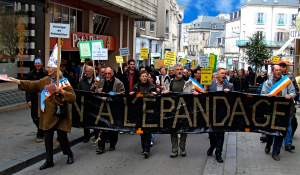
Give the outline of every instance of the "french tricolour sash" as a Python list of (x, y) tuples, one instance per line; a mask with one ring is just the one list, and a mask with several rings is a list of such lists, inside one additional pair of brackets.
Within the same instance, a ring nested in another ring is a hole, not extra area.
[[(50, 96), (54, 94), (48, 93), (50, 92), (46, 89), (42, 89), (44, 90), (42, 91), (40, 96), (41, 100), (40, 98), (41, 102), (41, 109), (44, 113), (45, 108), (45, 104), (44, 101), (50, 97)], [(67, 87), (71, 86), (67, 78), (63, 78), (59, 80), (59, 87), (63, 89)], [(55, 85), (56, 85), (56, 82), (52, 83)]]
[(192, 82), (194, 86), (195, 89), (200, 92), (205, 88), (199, 83), (191, 77), (188, 78), (192, 81)]
[(289, 75), (286, 75), (280, 79), (275, 85), (273, 85), (269, 91), (269, 93), (275, 96), (276, 95), (280, 92), (288, 85), (292, 82), (288, 76)]

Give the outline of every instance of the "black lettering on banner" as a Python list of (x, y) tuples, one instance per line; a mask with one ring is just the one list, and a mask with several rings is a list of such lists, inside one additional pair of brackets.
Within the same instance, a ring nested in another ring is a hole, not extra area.
[[(138, 97), (127, 95), (119, 95), (111, 96), (104, 94), (79, 91), (75, 90), (77, 101), (70, 107), (73, 127), (79, 127), (117, 131), (135, 131), (141, 127), (144, 133), (159, 133), (163, 134), (178, 133), (192, 133), (215, 132), (235, 132), (239, 131), (244, 132), (245, 128), (249, 128), (251, 132), (260, 132), (275, 135), (283, 135), (289, 123), (290, 109), (291, 102), (283, 97), (270, 98), (265, 96), (253, 95), (250, 99), (245, 93), (233, 92), (228, 93), (222, 92), (213, 92), (201, 94), (195, 96), (190, 93), (181, 93), (159, 94), (155, 96), (142, 95)], [(107, 121), (101, 118), (107, 116)]]

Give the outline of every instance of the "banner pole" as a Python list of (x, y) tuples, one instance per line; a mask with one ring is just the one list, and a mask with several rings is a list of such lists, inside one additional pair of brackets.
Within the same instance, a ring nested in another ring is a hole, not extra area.
[(56, 79), (57, 77), (56, 82), (58, 88), (59, 86), (59, 81), (60, 67), (60, 60), (61, 46), (61, 38), (58, 38), (58, 42), (57, 40), (58, 45), (57, 60), (57, 75)]
[(120, 64), (120, 68), (123, 75), (123, 72), (122, 63), (118, 63)]
[(83, 67), (80, 79), (82, 79), (84, 70), (85, 70), (85, 65), (84, 63)]
[(92, 60), (94, 72), (94, 78), (96, 78), (95, 63), (94, 60)]

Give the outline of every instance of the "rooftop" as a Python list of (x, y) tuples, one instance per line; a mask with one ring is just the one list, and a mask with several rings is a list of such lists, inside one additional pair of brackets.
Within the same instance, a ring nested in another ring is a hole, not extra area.
[(294, 6), (298, 7), (299, 5), (299, 1), (297, 0), (248, 0), (247, 5), (260, 5), (277, 6)]
[(210, 29), (223, 30), (225, 29), (225, 25), (224, 24), (226, 20), (225, 19), (221, 19), (217, 17), (211, 16), (206, 16), (200, 15), (202, 16), (198, 16), (198, 18), (190, 23), (190, 29)]

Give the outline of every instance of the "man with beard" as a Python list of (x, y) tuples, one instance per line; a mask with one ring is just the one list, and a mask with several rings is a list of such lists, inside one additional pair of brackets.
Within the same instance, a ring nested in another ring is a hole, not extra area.
[[(113, 95), (118, 94), (123, 94), (125, 93), (125, 89), (123, 84), (119, 79), (114, 76), (114, 71), (109, 67), (107, 67), (104, 72), (104, 76), (105, 78), (99, 82), (95, 91), (97, 93), (101, 93)], [(100, 140), (101, 139), (98, 143), (98, 147), (96, 150), (97, 153), (101, 154), (105, 152), (105, 143), (108, 138), (108, 134), (109, 135), (110, 143), (109, 151), (114, 151), (115, 149), (116, 144), (118, 140), (118, 131), (107, 131), (109, 132), (103, 131), (100, 136)]]
[[(43, 141), (44, 133), (42, 129), (39, 129), (39, 109), (38, 105), (39, 101), (38, 95), (39, 96), (37, 92), (26, 92), (26, 100), (29, 107), (31, 107), (31, 115), (33, 122), (36, 126), (37, 127), (37, 131), (36, 138), (37, 136), (36, 142), (38, 142), (38, 143)], [(27, 76), (27, 80), (35, 81), (43, 78), (48, 75), (48, 74), (46, 70), (43, 66), (43, 64), (40, 58), (38, 58), (34, 60), (34, 68), (32, 71), (31, 70)]]
[[(184, 80), (183, 75), (183, 69), (182, 65), (178, 64), (177, 63), (174, 67), (175, 71), (175, 77), (170, 80), (166, 80), (164, 84), (164, 89), (163, 94), (168, 94), (171, 92), (193, 92), (194, 95), (198, 95), (198, 93), (199, 92), (195, 91), (194, 86), (191, 80)], [(178, 134), (171, 134), (171, 138), (172, 150), (170, 157), (173, 158), (177, 157), (178, 155)], [(180, 147), (181, 156), (186, 156), (186, 148), (185, 150), (187, 135), (185, 132), (185, 134), (181, 134), (180, 139), (179, 147)]]
[[(217, 79), (212, 81), (211, 85), (209, 85), (207, 86), (207, 90), (208, 92), (223, 91), (227, 93), (234, 90), (233, 87), (233, 85), (226, 81), (225, 82), (226, 76), (226, 70), (223, 68), (218, 68), (217, 71)], [(207, 155), (210, 156), (212, 155), (214, 149), (216, 148), (216, 149), (215, 153), (217, 162), (222, 163), (224, 162), (221, 156), (222, 154), (222, 149), (224, 141), (224, 132), (218, 132), (214, 133), (210, 132), (209, 135), (210, 143), (210, 147), (207, 152)]]

